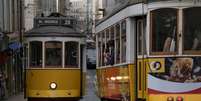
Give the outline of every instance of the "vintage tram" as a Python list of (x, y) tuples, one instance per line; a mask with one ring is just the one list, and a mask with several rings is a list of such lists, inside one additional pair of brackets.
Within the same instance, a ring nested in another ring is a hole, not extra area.
[(200, 21), (201, 13), (201, 2), (198, 0), (128, 0), (112, 13), (101, 20), (96, 26), (96, 38), (97, 60), (97, 71), (98, 91), (102, 101), (196, 101), (201, 99), (201, 46), (200, 48), (201, 40), (201, 19)]
[(52, 100), (55, 101), (65, 101), (68, 99), (74, 100), (78, 100), (82, 97), (84, 93), (84, 89), (86, 69), (86, 50), (85, 46), (86, 44), (85, 39), (85, 35), (76, 31), (74, 27), (75, 19), (68, 17), (48, 16), (50, 17), (36, 17), (34, 20), (34, 28), (31, 30), (25, 33), (25, 44), (26, 48), (25, 50), (27, 63), (27, 67), (25, 70), (25, 97), (28, 98), (28, 101), (41, 101), (39, 100), (46, 101)]

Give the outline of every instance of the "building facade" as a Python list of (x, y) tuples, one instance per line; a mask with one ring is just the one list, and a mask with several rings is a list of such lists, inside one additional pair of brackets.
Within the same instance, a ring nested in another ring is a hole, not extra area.
[(86, 2), (85, 1), (87, 0), (70, 0), (70, 8), (68, 13), (66, 14), (69, 16), (70, 16), (74, 17), (77, 21), (77, 22), (76, 26), (78, 31), (84, 32), (85, 28), (86, 29), (85, 25), (86, 25), (85, 19), (86, 21), (86, 12), (87, 14), (86, 7)]
[(25, 26), (25, 31), (27, 31), (33, 28), (33, 20), (34, 18), (37, 14), (38, 9), (36, 8), (38, 8), (37, 1), (38, 0), (25, 0), (24, 7), (24, 12), (25, 20), (24, 18)]
[(52, 13), (54, 12), (58, 12), (63, 15), (67, 15), (67, 11), (68, 13), (70, 9), (70, 1), (68, 0), (25, 0), (24, 6), (25, 22), (25, 31), (27, 31), (33, 28), (33, 23), (34, 23), (33, 21), (34, 17), (39, 16), (48, 16)]
[(23, 39), (22, 35), (23, 35), (24, 24), (23, 19), (24, 19), (23, 12), (23, 5), (24, 1), (22, 0), (0, 0), (0, 58), (0, 86), (0, 100), (5, 99), (10, 96), (17, 94), (23, 90), (23, 81), (22, 77), (23, 71), (22, 62), (20, 52), (21, 52), (20, 49), (22, 45), (19, 43), (21, 43)]
[(68, 11), (69, 6), (69, 2), (70, 4), (69, 0), (37, 0), (38, 10), (38, 14), (42, 14), (43, 12), (44, 16), (48, 16), (49, 15), (53, 12), (58, 12), (64, 15), (66, 15), (65, 13), (67, 9)]

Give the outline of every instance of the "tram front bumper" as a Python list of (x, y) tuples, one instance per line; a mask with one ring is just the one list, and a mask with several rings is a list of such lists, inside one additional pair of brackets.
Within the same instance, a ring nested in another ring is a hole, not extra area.
[(34, 97), (32, 98), (37, 97), (53, 97), (51, 98), (59, 97), (63, 97), (61, 98), (66, 97), (80, 97), (80, 91), (78, 90), (30, 90), (26, 93), (30, 96), (28, 97)]

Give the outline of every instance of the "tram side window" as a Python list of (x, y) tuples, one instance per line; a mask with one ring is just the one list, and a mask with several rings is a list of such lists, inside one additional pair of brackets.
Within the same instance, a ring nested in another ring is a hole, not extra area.
[(105, 53), (105, 49), (106, 51), (105, 47), (106, 43), (105, 45), (106, 38), (105, 37), (105, 32), (103, 30), (102, 35), (102, 42), (101, 40), (102, 44), (101, 42), (102, 47), (100, 48), (102, 48), (101, 51), (102, 54), (100, 55), (102, 55), (101, 60), (101, 65), (104, 66), (105, 64), (105, 57), (104, 59), (105, 55), (104, 57)]
[(151, 26), (152, 30), (151, 35), (151, 46), (152, 52), (174, 52), (178, 49), (176, 49), (177, 43), (177, 9), (169, 8), (165, 8), (161, 9), (155, 10), (151, 12)]
[(42, 68), (42, 42), (36, 41), (32, 41), (34, 42), (30, 42), (30, 51), (29, 49), (30, 53), (29, 51), (30, 57), (30, 61), (29, 64), (30, 62), (30, 67), (35, 68)]
[(65, 67), (67, 68), (78, 67), (78, 66), (79, 61), (78, 63), (79, 59), (78, 61), (79, 57), (79, 53), (78, 42), (65, 42)]
[[(114, 38), (111, 38), (115, 36), (114, 35), (114, 33), (112, 33), (113, 36), (111, 36), (110, 28), (108, 28), (105, 32), (105, 36), (104, 40), (106, 41), (104, 41), (105, 45), (105, 49), (103, 53), (104, 53), (104, 65), (113, 65), (114, 63), (114, 44), (113, 46), (114, 42)], [(113, 30), (114, 32), (114, 29)]]
[(126, 62), (126, 21), (123, 21), (121, 24), (121, 42), (122, 46), (121, 49), (122, 55), (121, 58), (122, 56), (122, 61), (120, 62)]
[[(143, 43), (143, 33), (144, 35), (143, 30), (143, 20), (138, 20), (137, 23), (137, 53), (138, 55), (142, 55), (143, 53), (143, 52), (142, 49), (143, 51), (142, 46), (144, 46)], [(145, 48), (144, 47), (144, 49), (145, 49)]]
[(98, 41), (97, 39), (98, 43), (98, 66), (101, 66), (101, 37), (100, 33), (96, 34), (98, 35)]
[(183, 42), (184, 46), (184, 50), (186, 51), (197, 50), (195, 51), (201, 50), (201, 18), (200, 20), (201, 16), (201, 12), (200, 14), (201, 8), (199, 7), (195, 7), (191, 8), (188, 8), (184, 9), (183, 14), (184, 20), (183, 18), (184, 26), (184, 38)]
[(114, 43), (114, 27), (112, 27), (111, 26), (109, 35), (109, 39), (107, 43), (107, 44), (109, 51), (108, 65), (113, 65), (114, 63), (114, 59), (115, 51), (114, 53), (115, 48)]
[(45, 45), (45, 58), (46, 62), (45, 62), (47, 67), (50, 67), (57, 68), (62, 66), (62, 44), (61, 42), (53, 41), (48, 41), (50, 42), (46, 42)]
[(24, 64), (23, 64), (26, 69), (28, 66), (28, 45), (29, 44), (25, 43), (23, 49), (24, 50), (23, 53), (23, 58)]
[(115, 62), (116, 64), (120, 63), (120, 26), (118, 23), (115, 28), (116, 32), (116, 36), (115, 43), (116, 47), (115, 54), (116, 59), (115, 57)]

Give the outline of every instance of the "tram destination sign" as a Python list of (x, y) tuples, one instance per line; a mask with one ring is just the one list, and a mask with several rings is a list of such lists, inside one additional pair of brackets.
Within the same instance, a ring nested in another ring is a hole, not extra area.
[(36, 28), (42, 26), (73, 26), (75, 22), (75, 20), (71, 18), (65, 17), (50, 17), (52, 18), (46, 17), (37, 17), (35, 18), (34, 19), (34, 27)]

